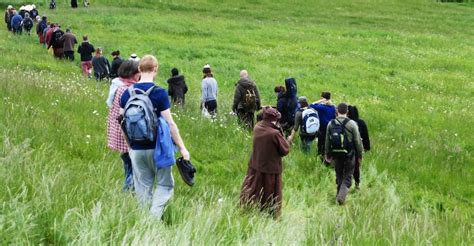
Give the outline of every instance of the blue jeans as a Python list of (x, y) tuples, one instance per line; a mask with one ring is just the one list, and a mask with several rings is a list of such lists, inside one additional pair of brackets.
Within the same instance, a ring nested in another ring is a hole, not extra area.
[(123, 162), (124, 166), (124, 171), (125, 177), (123, 189), (124, 191), (133, 190), (134, 187), (133, 182), (133, 175), (132, 164), (129, 153), (122, 153), (120, 156)]
[[(172, 197), (174, 188), (174, 180), (172, 174), (172, 167), (157, 169), (153, 159), (154, 149), (140, 150), (130, 150), (130, 155), (132, 162), (134, 184), (137, 198), (141, 205), (145, 207), (151, 204), (150, 213), (160, 219), (164, 212), (165, 207), (170, 198)], [(153, 191), (154, 185), (156, 179), (156, 187)]]
[(311, 149), (311, 145), (313, 141), (314, 141), (316, 136), (302, 136), (300, 135), (302, 149), (305, 154), (309, 153)]

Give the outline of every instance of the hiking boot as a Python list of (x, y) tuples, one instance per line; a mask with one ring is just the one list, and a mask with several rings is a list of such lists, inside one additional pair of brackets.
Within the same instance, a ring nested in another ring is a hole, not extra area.
[(185, 183), (190, 186), (193, 186), (194, 184), (194, 174), (196, 171), (195, 167), (194, 167), (190, 161), (185, 160), (181, 157), (176, 160), (177, 165), (180, 175)]
[(349, 189), (344, 185), (343, 184), (340, 188), (340, 189), (336, 197), (336, 200), (339, 205), (343, 205), (345, 202), (346, 197)]
[(360, 191), (360, 188), (359, 183), (356, 183), (355, 185), (355, 189), (356, 191)]

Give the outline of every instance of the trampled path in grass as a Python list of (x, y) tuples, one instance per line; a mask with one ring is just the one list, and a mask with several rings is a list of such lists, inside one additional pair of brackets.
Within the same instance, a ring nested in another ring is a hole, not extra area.
[[(70, 26), (77, 37), (87, 34), (96, 47), (103, 47), (106, 54), (118, 48), (125, 56), (132, 53), (157, 55), (160, 63), (159, 85), (164, 86), (171, 67), (177, 66), (186, 77), (190, 90), (186, 108), (174, 114), (198, 171), (197, 185), (191, 189), (183, 184), (175, 171), (176, 185), (175, 194), (162, 223), (153, 220), (137, 206), (134, 196), (120, 192), (123, 172), (118, 155), (109, 151), (105, 145), (107, 84), (81, 79), (79, 64), (53, 60), (38, 43), (35, 36), (13, 36), (2, 27), (0, 34), (0, 86), (2, 105), (0, 112), (0, 158), (2, 194), (0, 242), (7, 244), (69, 243), (82, 244), (128, 243), (143, 244), (334, 244), (436, 244), (447, 245), (472, 244), (473, 204), (473, 143), (470, 122), (474, 122), (472, 114), (473, 82), (473, 33), (474, 9), (471, 4), (441, 4), (430, 1), (378, 2), (374, 1), (292, 2), (247, 1), (227, 3), (146, 1), (101, 1), (86, 9), (71, 10), (62, 1), (54, 12), (38, 4), (40, 11), (66, 27)], [(345, 101), (359, 106), (362, 118), (368, 123), (374, 149), (364, 157), (361, 193), (350, 193), (346, 207), (335, 206), (334, 171), (320, 165), (314, 155), (304, 156), (297, 143), (285, 159), (283, 216), (277, 222), (255, 211), (244, 211), (237, 206), (240, 187), (250, 154), (251, 136), (238, 129), (235, 118), (228, 114), (239, 70), (246, 68), (258, 84), (265, 104), (276, 104), (272, 88), (291, 75), (297, 79), (300, 94), (316, 100), (322, 90), (332, 90), (335, 102)], [(220, 114), (217, 122), (212, 123), (200, 117), (198, 105), (202, 64), (211, 63), (220, 88), (219, 101)]]

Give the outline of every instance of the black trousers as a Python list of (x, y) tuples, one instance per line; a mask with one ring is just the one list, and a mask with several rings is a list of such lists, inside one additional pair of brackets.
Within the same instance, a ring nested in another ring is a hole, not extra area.
[(74, 51), (64, 51), (64, 55), (67, 60), (69, 60), (74, 61)]
[(253, 130), (254, 124), (254, 112), (247, 112), (244, 110), (238, 110), (237, 112), (238, 120), (239, 124), (240, 124), (247, 129), (251, 131)]
[(215, 115), (217, 112), (217, 101), (215, 100), (210, 100), (212, 101), (208, 101), (204, 103), (204, 107), (207, 109), (210, 115)]

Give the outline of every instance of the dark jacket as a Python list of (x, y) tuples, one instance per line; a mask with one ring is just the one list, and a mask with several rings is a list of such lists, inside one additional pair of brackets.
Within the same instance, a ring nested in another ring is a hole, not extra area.
[(92, 65), (94, 69), (94, 73), (97, 75), (106, 75), (108, 76), (110, 72), (110, 66), (109, 61), (103, 56), (99, 57), (95, 57), (95, 55), (92, 59)]
[(64, 51), (74, 51), (74, 45), (77, 44), (77, 41), (75, 36), (70, 32), (67, 32), (61, 37), (60, 42), (63, 43)]
[(118, 77), (118, 70), (123, 61), (120, 57), (115, 57), (112, 62), (111, 67), (110, 76), (111, 78), (115, 78)]
[(277, 174), (282, 174), (282, 157), (287, 155), (289, 152), (289, 145), (284, 137), (281, 129), (270, 122), (263, 120), (258, 122), (254, 129), (253, 135), (253, 149), (251, 158), (248, 166), (262, 173)]
[(82, 43), (78, 48), (78, 53), (80, 53), (81, 59), (81, 61), (91, 61), (92, 59), (92, 54), (95, 50), (93, 45), (92, 45), (88, 42), (82, 42)]
[(292, 97), (289, 97), (287, 93), (280, 93), (278, 94), (277, 105), (277, 110), (281, 113), (281, 117), (280, 122), (284, 130), (290, 129), (294, 126), (294, 122), (297, 104), (297, 102), (295, 99), (294, 101)]
[(5, 14), (4, 19), (6, 24), (9, 25), (10, 25), (10, 14), (8, 10), (4, 12), (6, 13)]
[(168, 86), (168, 91), (169, 97), (170, 95), (175, 103), (178, 100), (182, 100), (184, 103), (185, 94), (187, 93), (188, 89), (188, 88), (185, 81), (185, 77), (182, 75), (178, 75), (172, 77), (167, 80)]
[(36, 33), (40, 35), (43, 35), (43, 31), (47, 26), (47, 22), (43, 20), (42, 21), (38, 23), (36, 29)]
[(255, 82), (251, 81), (252, 80), (242, 78), (236, 83), (236, 87), (235, 91), (233, 104), (232, 109), (235, 113), (239, 110), (245, 110), (244, 107), (244, 102), (247, 91), (248, 90), (252, 90), (255, 92), (256, 96), (256, 105), (255, 109), (247, 111), (253, 112), (260, 109), (261, 107), (261, 102), (259, 92)]
[(63, 42), (61, 42), (61, 39), (64, 34), (64, 32), (62, 30), (58, 29), (57, 30), (53, 32), (51, 42), (51, 46), (54, 48), (63, 48)]
[(370, 140), (368, 130), (368, 128), (364, 120), (360, 119), (359, 116), (358, 110), (356, 106), (349, 106), (349, 108), (348, 117), (356, 122), (359, 128), (360, 136), (362, 140), (362, 144), (364, 149), (364, 151), (369, 151), (371, 148), (370, 144)]

